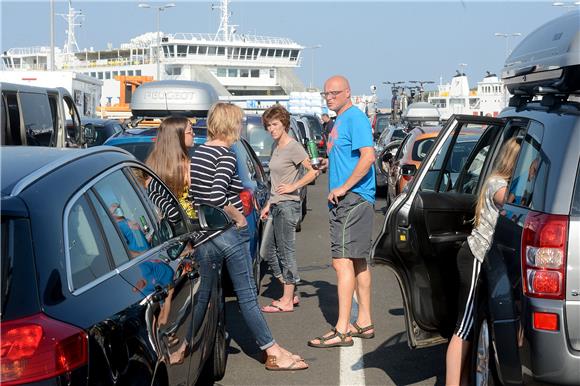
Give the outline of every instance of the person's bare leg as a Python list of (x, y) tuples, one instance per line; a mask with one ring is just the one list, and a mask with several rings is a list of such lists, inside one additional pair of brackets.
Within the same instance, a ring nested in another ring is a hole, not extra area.
[[(358, 305), (357, 325), (361, 328), (367, 327), (372, 324), (371, 292), (371, 271), (365, 259), (353, 259), (354, 266), (354, 270), (356, 277), (356, 290)], [(374, 332), (374, 328), (365, 332), (366, 333), (370, 333)], [(356, 332), (353, 326), (350, 330), (352, 332)]]
[(452, 337), (447, 350), (446, 357), (446, 385), (453, 386), (466, 384), (467, 378), (466, 374), (462, 374), (462, 370), (469, 348), (469, 342), (460, 338), (460, 337), (454, 334)]
[[(337, 285), (339, 312), (338, 319), (335, 327), (337, 331), (344, 334), (349, 330), (351, 308), (352, 306), (352, 299), (355, 287), (355, 282), (354, 267), (351, 259), (345, 258), (333, 258), (333, 266), (337, 274)], [(342, 341), (338, 336), (325, 342), (329, 344), (336, 343)], [(321, 343), (317, 338), (310, 341), (316, 344)], [(325, 337), (334, 334), (331, 332), (323, 336)]]
[(292, 310), (294, 307), (294, 303), (293, 301), (294, 297), (295, 285), (293, 284), (283, 284), (283, 296), (279, 299), (272, 303), (280, 307), (285, 310)]

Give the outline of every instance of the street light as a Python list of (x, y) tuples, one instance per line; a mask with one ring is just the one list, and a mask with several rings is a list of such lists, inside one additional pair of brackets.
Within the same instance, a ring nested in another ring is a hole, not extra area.
[(156, 6), (152, 7), (151, 5), (143, 3), (139, 3), (137, 7), (144, 8), (149, 8), (153, 9), (153, 8), (157, 10), (156, 24), (157, 32), (157, 41), (156, 64), (156, 80), (160, 80), (160, 50), (161, 52), (160, 45), (160, 12), (165, 10), (165, 9), (174, 7), (177, 5), (174, 3), (168, 3), (161, 6)]
[(512, 37), (521, 36), (522, 34), (518, 32), (514, 33), (503, 33), (497, 32), (493, 35), (497, 37), (501, 37), (505, 38), (506, 42), (506, 59), (509, 55), (509, 39)]
[(310, 49), (312, 50), (311, 65), (311, 72), (310, 83), (309, 88), (311, 89), (313, 88), (314, 68), (314, 50), (322, 47), (322, 45), (318, 44), (313, 46), (304, 47), (304, 49)]

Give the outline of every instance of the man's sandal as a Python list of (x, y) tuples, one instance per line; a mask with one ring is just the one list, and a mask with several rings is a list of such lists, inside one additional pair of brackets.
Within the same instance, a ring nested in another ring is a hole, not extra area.
[[(346, 340), (351, 336), (349, 332), (343, 334), (336, 330), (336, 327), (331, 330), (333, 334), (329, 336), (324, 337), (324, 336), (314, 338), (313, 340), (319, 340), (320, 343), (314, 343), (311, 341), (308, 342), (308, 345), (312, 347), (319, 348), (344, 347), (348, 347), (354, 344), (354, 340)], [(340, 341), (332, 343), (325, 343), (328, 341), (338, 337)]]
[(374, 338), (375, 335), (374, 332), (367, 333), (367, 331), (375, 329), (373, 324), (365, 327), (359, 327), (356, 322), (352, 324), (354, 325), (353, 326), (356, 330), (356, 332), (352, 332), (349, 334), (353, 337), (356, 337), (364, 339), (369, 339)]

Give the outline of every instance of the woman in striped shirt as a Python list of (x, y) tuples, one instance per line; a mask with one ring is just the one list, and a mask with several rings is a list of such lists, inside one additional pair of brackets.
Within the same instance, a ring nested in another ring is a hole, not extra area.
[(237, 225), (219, 234), (214, 233), (204, 235), (205, 242), (197, 246), (196, 253), (201, 260), (209, 258), (220, 266), (225, 262), (235, 291), (241, 311), (247, 325), (260, 347), (267, 355), (265, 367), (269, 370), (306, 370), (308, 366), (301, 357), (292, 354), (277, 344), (272, 335), (258, 304), (255, 283), (252, 271), (252, 261), (249, 249), (249, 235), (247, 221), (242, 212), (242, 205), (239, 194), (242, 190), (242, 184), (236, 170), (236, 156), (230, 148), (239, 138), (243, 116), (242, 110), (233, 104), (217, 103), (210, 109), (207, 122), (208, 128), (208, 142), (196, 148), (192, 157), (190, 169), (191, 173), (190, 194), (196, 206), (205, 203), (221, 207)]

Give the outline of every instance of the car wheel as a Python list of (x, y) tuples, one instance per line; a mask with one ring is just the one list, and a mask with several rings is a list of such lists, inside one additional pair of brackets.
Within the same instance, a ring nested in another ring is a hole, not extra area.
[(495, 367), (495, 357), (491, 340), (491, 333), (488, 320), (484, 315), (477, 318), (477, 322), (475, 332), (476, 341), (474, 346), (473, 355), (473, 383), (478, 386), (495, 385), (499, 384)]
[(223, 296), (222, 298), (218, 319), (218, 323), (214, 340), (214, 344), (212, 352), (205, 363), (197, 383), (199, 385), (212, 384), (216, 381), (220, 380), (224, 377), (226, 370), (228, 353), (227, 348), (227, 335), (225, 325), (225, 302)]

